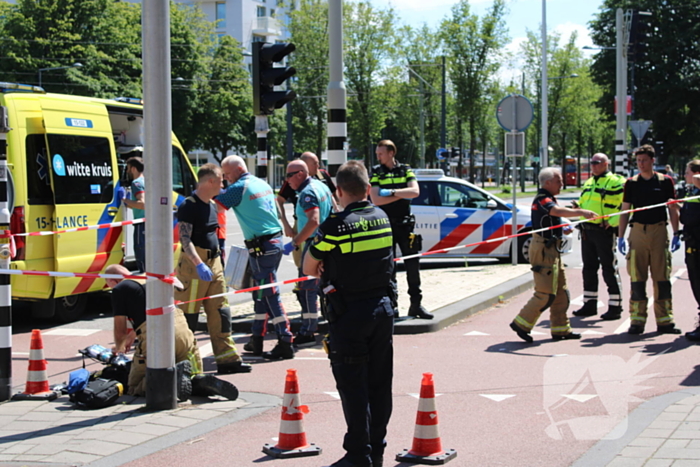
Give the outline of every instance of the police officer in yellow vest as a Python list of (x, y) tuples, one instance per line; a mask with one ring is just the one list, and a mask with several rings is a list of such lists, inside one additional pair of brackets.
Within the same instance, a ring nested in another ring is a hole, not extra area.
[[(646, 293), (646, 283), (650, 271), (654, 289), (654, 310), (658, 333), (678, 334), (682, 332), (674, 325), (672, 306), (672, 295), (670, 278), (671, 264), (667, 226), (669, 218), (674, 232), (671, 248), (672, 253), (680, 248), (678, 212), (675, 205), (643, 210), (620, 216), (618, 247), (621, 253), (626, 255), (628, 272), (631, 278), (631, 288), (630, 307), (631, 323), (627, 334), (638, 335), (643, 333), (647, 318), (648, 299)], [(625, 182), (622, 210), (626, 211), (632, 208), (638, 208), (660, 204), (676, 198), (674, 185), (671, 178), (654, 171), (655, 150), (651, 145), (643, 145), (634, 152), (639, 173)], [(631, 229), (628, 255), (624, 235), (629, 221)]]
[[(683, 238), (685, 242), (685, 262), (687, 267), (690, 284), (694, 296), (700, 308), (700, 198), (685, 201), (680, 212), (680, 221), (683, 225)], [(691, 197), (700, 196), (700, 159), (696, 159), (687, 164), (685, 172), (685, 178), (687, 186), (686, 196)], [(700, 341), (700, 320), (697, 328), (691, 332), (687, 332), (685, 335), (688, 340), (696, 342)]]
[[(523, 308), (510, 325), (511, 329), (522, 339), (529, 343), (533, 341), (530, 333), (543, 311), (550, 308), (550, 329), (553, 340), (580, 339), (580, 334), (572, 332), (567, 315), (569, 296), (564, 269), (560, 254), (563, 228), (559, 227), (533, 234), (529, 254), (529, 261), (532, 266), (535, 285), (534, 295)], [(555, 197), (559, 194), (563, 184), (562, 176), (558, 169), (548, 167), (539, 172), (539, 180), (541, 187), (532, 203), (532, 225), (534, 230), (562, 225), (562, 217), (582, 216), (588, 219), (597, 216), (594, 212), (582, 209), (575, 209), (559, 206)]]
[[(615, 320), (620, 318), (622, 311), (621, 282), (616, 255), (616, 238), (619, 216), (615, 216), (605, 219), (595, 219), (578, 225), (581, 230), (581, 250), (583, 265), (584, 304), (582, 308), (573, 312), (574, 316), (584, 317), (597, 315), (598, 289), (598, 268), (602, 268), (603, 278), (607, 286), (608, 296), (608, 310), (600, 317), (605, 320)], [(608, 171), (609, 159), (604, 153), (598, 153), (593, 155), (590, 161), (593, 176), (586, 181), (578, 204), (581, 208), (593, 211), (599, 216), (617, 213), (621, 210), (625, 178)]]

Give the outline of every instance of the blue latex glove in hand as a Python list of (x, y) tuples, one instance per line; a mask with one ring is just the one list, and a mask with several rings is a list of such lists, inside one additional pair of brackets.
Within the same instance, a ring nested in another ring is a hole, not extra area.
[(619, 250), (621, 254), (626, 255), (627, 251), (627, 247), (626, 242), (624, 238), (620, 237), (617, 242), (618, 242), (618, 250)]
[(289, 255), (295, 248), (294, 244), (292, 242), (288, 242), (290, 243), (285, 244), (283, 248), (283, 254), (285, 255)]
[(199, 263), (196, 267), (199, 278), (203, 281), (212, 281), (213, 277), (213, 274), (210, 268), (204, 263)]
[(671, 252), (676, 252), (681, 246), (681, 241), (680, 236), (676, 235), (674, 235), (672, 239), (671, 246)]
[(391, 196), (391, 190), (384, 188), (383, 188), (378, 191), (379, 196), (386, 197)]
[(120, 201), (124, 199), (125, 198), (127, 194), (126, 189), (122, 186), (120, 184), (117, 188), (116, 193), (116, 199)]

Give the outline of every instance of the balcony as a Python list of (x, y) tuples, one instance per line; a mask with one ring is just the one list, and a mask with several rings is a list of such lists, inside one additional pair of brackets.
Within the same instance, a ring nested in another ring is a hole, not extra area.
[(253, 25), (253, 29), (252, 33), (257, 35), (272, 36), (279, 36), (282, 32), (280, 22), (276, 18), (268, 16), (263, 17), (257, 17)]

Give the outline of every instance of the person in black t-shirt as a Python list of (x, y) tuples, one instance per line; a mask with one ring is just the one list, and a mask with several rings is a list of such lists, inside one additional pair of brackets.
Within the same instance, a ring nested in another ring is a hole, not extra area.
[[(658, 333), (681, 334), (680, 330), (676, 328), (673, 320), (671, 284), (670, 280), (671, 262), (667, 224), (670, 218), (674, 234), (672, 245), (672, 252), (680, 248), (679, 227), (679, 218), (676, 204), (636, 212), (621, 214), (618, 230), (618, 248), (622, 254), (626, 254), (626, 243), (624, 237), (628, 223), (631, 228), (629, 239), (630, 252), (626, 255), (628, 272), (632, 278), (630, 304), (631, 324), (627, 333), (635, 335), (642, 334), (646, 323), (648, 299), (646, 293), (646, 282), (650, 270), (654, 286), (654, 309)], [(634, 151), (639, 173), (625, 182), (622, 211), (664, 203), (676, 198), (674, 186), (672, 179), (653, 170), (655, 153), (652, 145), (644, 145)]]
[(203, 305), (207, 320), (208, 329), (219, 374), (243, 373), (252, 371), (251, 365), (243, 363), (231, 335), (231, 315), (224, 296), (227, 290), (222, 264), (219, 258), (220, 254), (218, 238), (216, 232), (218, 225), (218, 207), (212, 199), (221, 192), (223, 177), (221, 168), (208, 162), (198, 170), (198, 184), (196, 193), (186, 199), (180, 206), (178, 210), (179, 233), (182, 249), (176, 270), (177, 277), (183, 284), (183, 289), (176, 289), (175, 299), (185, 303), (183, 308), (191, 330), (196, 332), (201, 302), (192, 300), (213, 296), (217, 297), (204, 300)]

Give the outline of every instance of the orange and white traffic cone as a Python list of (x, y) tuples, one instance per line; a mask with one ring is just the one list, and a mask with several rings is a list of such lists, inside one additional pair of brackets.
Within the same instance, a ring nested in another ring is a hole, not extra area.
[(321, 454), (322, 450), (312, 443), (310, 445), (307, 441), (303, 426), (303, 415), (309, 412), (308, 406), (301, 405), (299, 394), (299, 388), (296, 370), (288, 368), (286, 377), (285, 388), (281, 417), (281, 421), (278, 444), (274, 446), (266, 443), (263, 447), (263, 452), (274, 458), (287, 458), (313, 456)]
[(444, 452), (438, 430), (438, 419), (435, 398), (435, 391), (432, 373), (424, 373), (422, 381), (413, 442), (411, 450), (404, 450), (396, 456), (396, 461), (416, 464), (439, 465), (444, 464), (456, 457), (458, 453), (453, 449)]
[(30, 345), (29, 364), (26, 386), (24, 393), (15, 394), (11, 400), (45, 400), (50, 401), (56, 399), (59, 395), (55, 392), (50, 390), (47, 374), (47, 362), (44, 358), (43, 353), (43, 342), (40, 329), (32, 330)]

